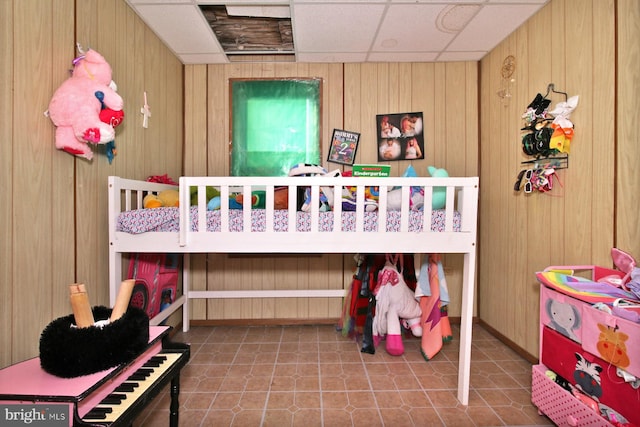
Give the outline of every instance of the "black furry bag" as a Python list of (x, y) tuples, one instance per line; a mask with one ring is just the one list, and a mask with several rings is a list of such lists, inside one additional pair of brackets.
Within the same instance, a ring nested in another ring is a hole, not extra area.
[[(111, 368), (134, 359), (147, 347), (149, 339), (149, 319), (145, 312), (137, 308), (129, 307), (126, 313), (118, 319), (102, 328), (94, 326), (83, 328), (76, 328), (73, 314), (53, 320), (42, 332), (39, 346), (41, 367), (48, 373), (65, 378), (71, 378), (94, 373)], [(112, 309), (102, 306), (94, 306), (92, 310), (95, 321), (109, 319)]]

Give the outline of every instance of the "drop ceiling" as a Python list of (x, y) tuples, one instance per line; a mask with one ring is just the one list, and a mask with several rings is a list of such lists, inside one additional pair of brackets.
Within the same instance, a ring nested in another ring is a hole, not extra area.
[(421, 62), (478, 61), (546, 4), (550, 0), (451, 0), (447, 1), (425, 0), (325, 0), (265, 0), (261, 1), (237, 0), (216, 1), (206, 0), (127, 0), (128, 4), (184, 64), (209, 64), (239, 61), (278, 61), (346, 63), (355, 62)]

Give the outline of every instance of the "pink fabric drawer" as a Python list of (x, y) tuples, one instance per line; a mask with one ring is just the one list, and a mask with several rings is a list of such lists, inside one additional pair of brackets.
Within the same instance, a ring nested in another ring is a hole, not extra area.
[(543, 413), (559, 426), (576, 426), (593, 427), (612, 426), (605, 419), (577, 399), (569, 392), (557, 384), (545, 375), (547, 368), (543, 365), (535, 365), (532, 369), (532, 403)]
[(540, 311), (540, 318), (541, 324), (554, 330), (574, 341), (581, 344), (583, 349), (620, 368), (635, 376), (640, 378), (640, 324), (605, 312), (595, 308), (590, 304), (556, 291), (545, 286), (541, 286)]
[(541, 363), (584, 393), (598, 402), (601, 413), (608, 413), (612, 410), (621, 415), (618, 419), (626, 418), (630, 423), (640, 427), (640, 390), (625, 382), (617, 375), (616, 368), (598, 357), (586, 351), (578, 344), (548, 327), (544, 327), (541, 348)]
[(582, 343), (582, 324), (583, 308), (589, 307), (589, 304), (548, 288), (545, 286), (541, 286), (540, 311), (540, 320), (542, 324), (551, 328), (578, 343)]
[(610, 314), (590, 306), (583, 309), (583, 336), (582, 347), (589, 352), (637, 377), (640, 377), (640, 324)]

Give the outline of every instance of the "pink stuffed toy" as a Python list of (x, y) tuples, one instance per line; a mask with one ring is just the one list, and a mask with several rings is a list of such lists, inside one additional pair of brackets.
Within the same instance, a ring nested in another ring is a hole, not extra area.
[(378, 275), (376, 288), (372, 291), (376, 297), (376, 306), (372, 326), (372, 330), (375, 348), (384, 339), (386, 339), (386, 350), (390, 355), (399, 356), (405, 352), (401, 334), (401, 318), (411, 330), (414, 336), (418, 337), (422, 336), (421, 317), (422, 312), (419, 304), (416, 300), (414, 292), (407, 285), (400, 271), (395, 267), (398, 257), (393, 258), (388, 255), (385, 265)]
[[(116, 92), (117, 88), (112, 79), (112, 72), (111, 68), (102, 55), (90, 48), (85, 54), (75, 59), (72, 74), (55, 92), (50, 102), (47, 114), (57, 128), (55, 138), (56, 148), (89, 160), (94, 156), (89, 144), (105, 144), (115, 139), (115, 127), (123, 120), (123, 100)], [(108, 110), (116, 120), (104, 122), (100, 116), (101, 110)]]

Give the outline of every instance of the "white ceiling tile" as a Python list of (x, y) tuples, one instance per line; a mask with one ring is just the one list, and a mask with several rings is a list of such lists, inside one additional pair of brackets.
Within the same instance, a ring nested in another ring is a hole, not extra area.
[(466, 61), (479, 61), (489, 52), (457, 52), (445, 51), (438, 56), (437, 60), (443, 62)]
[(474, 18), (460, 33), (448, 47), (448, 50), (459, 51), (488, 51), (492, 49), (496, 46), (522, 24), (540, 8), (540, 5), (516, 5), (510, 4), (501, 6), (488, 5), (482, 8)]
[(446, 7), (441, 5), (414, 4), (393, 4), (387, 11), (373, 46), (373, 50), (380, 51), (398, 52), (403, 51), (425, 52), (442, 50), (453, 38), (455, 34), (439, 31), (436, 27), (436, 20), (440, 12)]
[(308, 53), (302, 52), (297, 55), (297, 62), (310, 62), (333, 63), (354, 63), (365, 62), (367, 59), (367, 53), (350, 53), (344, 52), (340, 53), (334, 52), (330, 52)]
[[(319, 5), (323, 3), (325, 4), (325, 7), (335, 7), (336, 3), (346, 4), (347, 3), (355, 3), (359, 4), (368, 3), (387, 3), (387, 0), (292, 0), (291, 3), (294, 4), (313, 3)], [(328, 6), (329, 3), (332, 6)]]
[(141, 13), (146, 24), (176, 53), (219, 53), (223, 52), (211, 29), (197, 7), (190, 5), (167, 5), (163, 6), (151, 5), (140, 5), (135, 8)]
[(436, 52), (373, 52), (368, 55), (367, 60), (370, 62), (434, 62), (439, 54)]
[(233, 0), (192, 0), (196, 3), (202, 5), (238, 5), (242, 4), (246, 5), (267, 4), (273, 4), (288, 5), (290, 2), (287, 0)]
[(508, 3), (512, 4), (516, 3), (527, 4), (534, 4), (541, 5), (546, 4), (546, 3), (551, 0), (487, 0), (488, 3), (497, 3), (495, 4), (504, 3)]
[(367, 5), (345, 4), (329, 7), (325, 5), (311, 4), (296, 4), (292, 11), (292, 22), (294, 26), (294, 44), (299, 52), (337, 52), (341, 51), (354, 52), (361, 52), (368, 51), (384, 10), (384, 5)]
[(403, 0), (391, 0), (392, 3), (408, 3), (421, 4), (419, 3), (428, 4), (437, 4), (441, 5), (462, 3), (463, 4), (469, 4), (484, 3), (488, 0), (445, 0), (447, 1), (439, 0), (417, 0), (413, 1)]
[(235, 16), (233, 15), (242, 16), (261, 17), (284, 18), (290, 18), (290, 10), (289, 6), (277, 5), (233, 5), (227, 4), (226, 10), (229, 16)]
[(160, 4), (164, 5), (173, 4), (192, 4), (192, 0), (126, 0), (129, 4), (133, 5), (140, 4)]
[[(129, 5), (173, 52), (184, 64), (230, 63), (200, 10), (198, 5), (234, 5), (266, 7), (287, 6), (291, 9), (294, 41), (297, 62), (401, 62), (478, 61), (547, 3), (550, 0), (125, 0)], [(442, 21), (444, 11), (453, 11)], [(463, 27), (458, 33), (454, 27)]]

